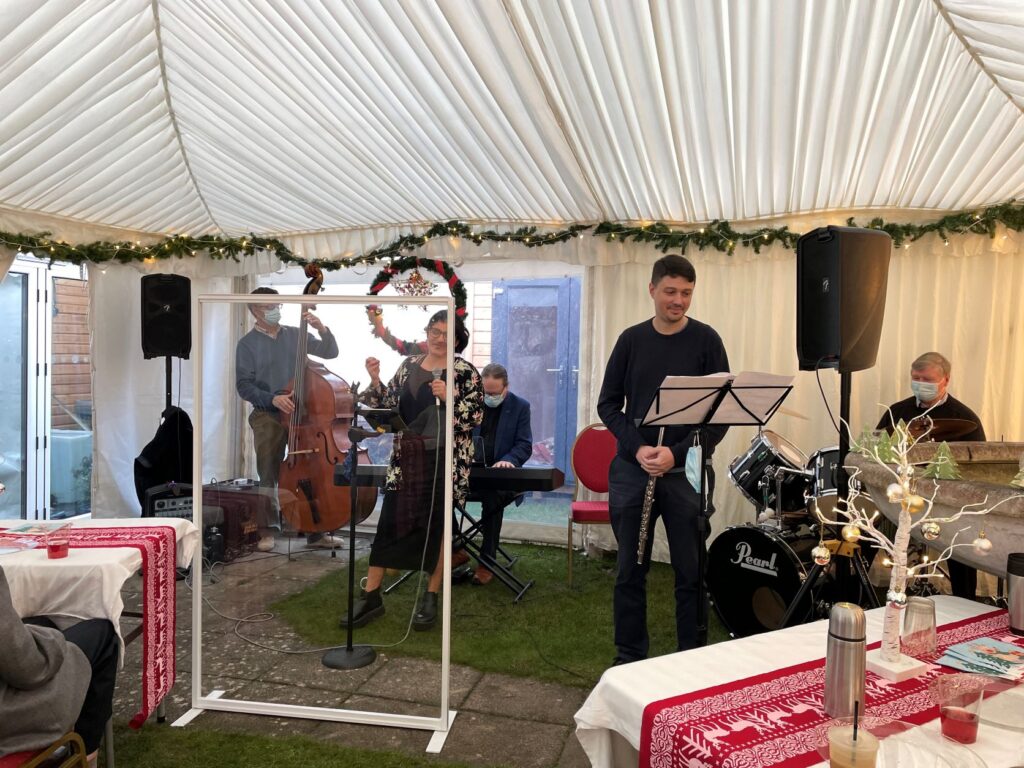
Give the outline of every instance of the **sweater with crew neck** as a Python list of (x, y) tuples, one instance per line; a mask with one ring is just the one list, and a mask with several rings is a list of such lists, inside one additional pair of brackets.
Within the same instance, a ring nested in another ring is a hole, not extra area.
[[(597, 409), (602, 421), (616, 437), (618, 455), (636, 465), (635, 453), (644, 445), (657, 446), (659, 427), (637, 427), (646, 414), (657, 390), (666, 376), (701, 376), (729, 371), (729, 362), (721, 337), (712, 327), (693, 318), (688, 318), (685, 326), (675, 333), (663, 334), (654, 327), (653, 318), (630, 327), (620, 334), (609, 359), (599, 397)], [(675, 459), (675, 468), (684, 465), (687, 450), (692, 443), (693, 426), (670, 426), (665, 429), (663, 444), (671, 448)], [(705, 430), (704, 454), (709, 457), (726, 432), (727, 427), (710, 427)]]

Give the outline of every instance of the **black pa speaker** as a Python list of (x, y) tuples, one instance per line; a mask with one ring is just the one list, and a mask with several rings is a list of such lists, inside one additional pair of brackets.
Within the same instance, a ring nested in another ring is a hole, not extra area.
[(814, 370), (819, 367), (837, 368), (844, 373), (872, 368), (875, 364), (884, 315), (889, 262), (892, 242), (888, 234), (879, 230), (829, 226), (811, 231), (798, 239), (797, 250), (797, 349), (800, 370)]
[(188, 359), (191, 347), (191, 321), (190, 280), (186, 277), (170, 274), (153, 274), (142, 277), (141, 284), (142, 308), (142, 346), (145, 359), (168, 356)]

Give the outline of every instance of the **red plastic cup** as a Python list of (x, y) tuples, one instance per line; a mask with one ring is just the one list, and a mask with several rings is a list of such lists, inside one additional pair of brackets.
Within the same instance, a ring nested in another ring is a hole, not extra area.
[(51, 536), (47, 538), (47, 555), (49, 559), (58, 559), (67, 557), (69, 550), (69, 541), (67, 537), (63, 536)]

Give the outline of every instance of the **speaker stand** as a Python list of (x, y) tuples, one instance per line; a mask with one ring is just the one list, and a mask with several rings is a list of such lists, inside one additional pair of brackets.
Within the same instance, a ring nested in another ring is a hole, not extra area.
[(172, 356), (168, 355), (165, 359), (165, 410), (169, 410), (172, 405)]
[[(849, 478), (845, 466), (845, 461), (850, 449), (850, 405), (852, 389), (852, 373), (840, 371), (840, 402), (839, 453), (837, 469), (837, 497), (836, 508), (847, 508), (849, 496)], [(868, 579), (868, 568), (859, 546), (850, 556), (854, 566), (853, 572), (844, 568), (836, 568), (836, 584), (842, 598), (854, 602), (860, 602), (854, 595), (855, 590), (871, 609), (881, 606), (873, 587)]]

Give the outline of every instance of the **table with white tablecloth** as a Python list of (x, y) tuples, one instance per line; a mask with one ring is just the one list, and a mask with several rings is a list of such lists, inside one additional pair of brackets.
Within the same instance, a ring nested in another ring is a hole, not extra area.
[[(807, 624), (615, 667), (608, 669), (575, 716), (578, 738), (592, 764), (601, 768), (638, 765), (643, 714), (646, 707), (654, 702), (763, 674), (823, 657), (826, 645), (827, 620)], [(971, 747), (992, 768), (1019, 765), (1024, 753), (1024, 734), (982, 727), (977, 743)], [(990, 606), (950, 596), (936, 596), (937, 624), (942, 625), (982, 615), (994, 609)], [(868, 643), (881, 640), (884, 608), (866, 611)], [(938, 731), (936, 720), (920, 726), (922, 730)]]
[[(143, 638), (141, 709), (130, 721), (131, 726), (140, 727), (168, 694), (175, 681), (175, 639), (176, 601), (175, 566), (184, 567), (190, 564), (200, 540), (198, 529), (189, 521), (179, 518), (77, 519), (63, 533), (70, 547), (65, 557), (49, 559), (45, 545), (0, 555), (0, 564), (8, 581), (15, 610), (22, 616), (69, 617), (73, 619), (108, 619), (121, 637), (121, 615), (142, 618), (142, 624), (122, 639), (127, 643), (140, 634)], [(142, 569), (142, 613), (125, 614), (121, 593), (126, 580)], [(0, 529), (15, 527), (23, 521), (0, 519)]]
[[(15, 609), (22, 616), (67, 616), (80, 619), (107, 618), (117, 627), (124, 608), (121, 593), (124, 583), (141, 568), (142, 560), (140, 552), (135, 548), (119, 547), (91, 549), (71, 548), (66, 558), (48, 559), (45, 546), (0, 556), (0, 567), (4, 568), (11, 591)], [(73, 527), (80, 528), (164, 526), (174, 528), (176, 543), (176, 563), (180, 568), (189, 566), (199, 542), (198, 529), (188, 520), (173, 518), (130, 518), (126, 519), (86, 519), (73, 521)], [(25, 521), (0, 519), (0, 528), (14, 527)]]

